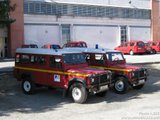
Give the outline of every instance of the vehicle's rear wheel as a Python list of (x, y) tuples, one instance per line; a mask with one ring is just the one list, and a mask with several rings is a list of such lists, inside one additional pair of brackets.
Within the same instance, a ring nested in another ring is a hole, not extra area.
[(83, 84), (79, 83), (74, 83), (71, 87), (70, 93), (71, 93), (72, 98), (75, 103), (82, 103), (86, 102), (86, 101), (88, 94), (86, 89)]
[(143, 84), (136, 86), (132, 86), (132, 88), (138, 90), (142, 88), (143, 88), (144, 84)]
[(134, 54), (133, 50), (130, 50), (130, 55), (134, 55)]
[(102, 92), (94, 94), (98, 97), (104, 97), (106, 95), (107, 91), (104, 91)]
[(28, 78), (24, 78), (24, 80), (22, 82), (22, 89), (25, 94), (33, 94), (35, 90), (35, 84)]
[(126, 78), (124, 77), (117, 77), (114, 84), (114, 91), (119, 94), (123, 94), (127, 92), (128, 88), (128, 82)]
[(152, 52), (153, 50), (153, 54), (156, 54), (156, 50), (153, 49)]

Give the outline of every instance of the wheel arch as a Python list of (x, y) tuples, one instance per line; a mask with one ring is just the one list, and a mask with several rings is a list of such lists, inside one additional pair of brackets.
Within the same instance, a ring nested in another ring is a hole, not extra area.
[(83, 84), (85, 88), (87, 88), (87, 84), (85, 80), (78, 78), (74, 78), (70, 80), (68, 84), (68, 87), (66, 91), (65, 96), (67, 96), (70, 90), (71, 86), (75, 83), (79, 83)]

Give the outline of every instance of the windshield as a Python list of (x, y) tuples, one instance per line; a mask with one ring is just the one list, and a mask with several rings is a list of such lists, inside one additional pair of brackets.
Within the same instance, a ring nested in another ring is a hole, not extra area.
[(64, 59), (64, 63), (69, 64), (79, 64), (86, 63), (85, 56), (84, 54), (65, 54), (64, 56), (63, 54)]
[(111, 53), (108, 53), (106, 54), (107, 58), (109, 61), (114, 61), (112, 62), (117, 61), (123, 61), (124, 59), (123, 54), (120, 52), (115, 52)]
[(138, 41), (137, 46), (142, 47), (146, 46), (145, 45), (143, 42), (139, 42)]

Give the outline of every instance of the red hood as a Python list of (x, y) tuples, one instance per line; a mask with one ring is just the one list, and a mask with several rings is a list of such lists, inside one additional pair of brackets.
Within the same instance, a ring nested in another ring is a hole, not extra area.
[(130, 70), (135, 71), (133, 70), (141, 69), (141, 67), (127, 64), (117, 64), (119, 65), (114, 65), (109, 68), (115, 68), (119, 69)]
[(88, 75), (99, 74), (106, 73), (106, 71), (100, 69), (85, 67), (82, 67), (78, 68), (73, 68), (66, 70), (69, 72), (83, 74), (90, 74)]

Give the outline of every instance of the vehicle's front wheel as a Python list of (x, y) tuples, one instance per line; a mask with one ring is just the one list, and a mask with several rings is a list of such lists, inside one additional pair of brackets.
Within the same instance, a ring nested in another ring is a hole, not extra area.
[(114, 84), (114, 91), (119, 94), (123, 94), (127, 92), (128, 88), (128, 82), (126, 78), (124, 77), (117, 77)]
[(88, 94), (87, 90), (86, 89), (83, 84), (79, 83), (74, 83), (71, 87), (71, 91), (70, 91), (72, 98), (75, 103), (82, 103), (86, 102), (86, 101)]
[(144, 84), (143, 84), (136, 86), (132, 86), (132, 88), (138, 90), (142, 88), (143, 88)]
[(134, 54), (133, 50), (130, 50), (130, 55), (134, 55)]
[(25, 94), (33, 94), (35, 90), (35, 85), (31, 80), (26, 78), (26, 80), (25, 78), (22, 82), (22, 89)]

